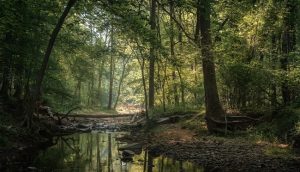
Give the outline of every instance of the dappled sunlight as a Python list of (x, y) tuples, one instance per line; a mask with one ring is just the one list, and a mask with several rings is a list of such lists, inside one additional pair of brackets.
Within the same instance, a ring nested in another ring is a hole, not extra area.
[(299, 171), (300, 165), (300, 0), (0, 0), (0, 172), (21, 171), (136, 172), (168, 172), (237, 171)]
[(174, 125), (164, 125), (159, 128), (160, 132), (158, 132), (154, 135), (154, 139), (156, 139), (160, 141), (164, 141), (168, 142), (172, 144), (179, 143), (189, 143), (193, 142), (197, 140), (195, 132), (187, 129), (182, 129), (182, 127), (181, 126), (177, 124), (172, 124)]

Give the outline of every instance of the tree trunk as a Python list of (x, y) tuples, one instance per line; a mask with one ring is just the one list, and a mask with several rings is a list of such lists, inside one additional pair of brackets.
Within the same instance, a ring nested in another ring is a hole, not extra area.
[[(181, 97), (181, 102), (182, 106), (186, 107), (185, 106), (185, 90), (184, 81), (181, 74), (181, 67), (177, 67), (177, 71), (179, 76), (180, 83)], [(178, 39), (179, 43), (179, 47), (180, 57), (182, 57), (183, 47), (182, 35), (182, 31), (183, 30), (179, 29)], [(180, 9), (179, 14), (179, 20), (180, 24), (182, 22), (182, 18), (181, 16), (182, 14)]]
[(178, 67), (177, 66), (178, 77), (179, 75), (180, 84), (181, 98), (181, 103), (184, 108), (185, 106), (185, 94), (184, 96), (185, 92), (185, 89), (184, 82), (182, 77), (180, 68)]
[(166, 89), (165, 88), (167, 77), (166, 78), (167, 72), (166, 68), (167, 70), (167, 61), (163, 67), (164, 74), (162, 84), (162, 89), (163, 103), (163, 111), (166, 112), (166, 90), (165, 92)]
[(125, 59), (123, 59), (123, 63), (121, 77), (120, 77), (118, 89), (117, 96), (114, 106), (114, 109), (116, 109), (119, 99), (121, 91), (122, 84), (124, 79), (126, 68), (126, 66), (129, 60), (129, 58)]
[(212, 49), (212, 43), (210, 29), (211, 31), (210, 24), (210, 18), (211, 4), (210, 0), (201, 0), (198, 8), (200, 15), (199, 19), (201, 36), (200, 41), (200, 45), (202, 57), (202, 64), (204, 80), (205, 98), (206, 115), (207, 125), (209, 132), (216, 130), (216, 124), (212, 121), (217, 120), (222, 120), (225, 113), (220, 103), (219, 98), (217, 87), (215, 70), (214, 59)]
[(50, 37), (50, 38), (45, 54), (40, 70), (37, 77), (35, 89), (35, 100), (38, 100), (40, 95), (41, 88), (44, 76), (45, 76), (46, 71), (50, 57), (54, 44), (59, 32), (60, 31), (65, 20), (72, 6), (75, 4), (76, 0), (69, 0), (69, 1), (63, 13), (59, 19), (59, 20)]
[(114, 74), (114, 60), (113, 53), (114, 39), (113, 41), (114, 37), (114, 34), (113, 29), (114, 29), (112, 26), (111, 31), (111, 49), (110, 64), (110, 75), (109, 90), (108, 108), (108, 109), (112, 109), (112, 105), (113, 91)]
[[(275, 70), (276, 68), (276, 64), (277, 60), (276, 56), (278, 52), (276, 50), (278, 46), (276, 44), (276, 38), (275, 34), (273, 34), (271, 40), (272, 49), (271, 50), (272, 69)], [(276, 83), (272, 83), (271, 86), (271, 106), (272, 108), (276, 108), (277, 104), (277, 90)]]
[(31, 123), (32, 117), (36, 104), (37, 101), (39, 100), (43, 79), (45, 75), (49, 60), (54, 44), (58, 34), (61, 29), (64, 22), (70, 10), (74, 5), (76, 1), (77, 0), (69, 0), (67, 6), (66, 6), (53, 31), (52, 32), (44, 57), (41, 67), (37, 76), (36, 82), (34, 87), (32, 95), (29, 95), (33, 97), (31, 98), (26, 99), (29, 101), (26, 108), (26, 113), (25, 111), (27, 118), (27, 127), (31, 128)]
[[(293, 0), (287, 0), (286, 3), (286, 7), (288, 12), (284, 18), (283, 28), (282, 39), (282, 56), (280, 60), (281, 66), (281, 68), (284, 72), (287, 77), (288, 69), (288, 58), (291, 52), (295, 51), (296, 38), (295, 33), (295, 24), (296, 6), (296, 2)], [(290, 104), (292, 100), (291, 90), (288, 83), (288, 79), (284, 79), (284, 80), (281, 87), (282, 89), (282, 93), (283, 103), (286, 105)]]
[(8, 99), (9, 95), (9, 91), (10, 79), (9, 80), (11, 73), (10, 74), (11, 63), (12, 53), (10, 49), (8, 48), (7, 47), (12, 45), (10, 44), (14, 43), (12, 41), (12, 34), (10, 33), (6, 33), (5, 37), (5, 41), (6, 47), (4, 49), (4, 51), (3, 56), (4, 56), (2, 80), (2, 86), (0, 91), (0, 95), (1, 95), (4, 101)]
[(102, 58), (101, 63), (101, 64), (99, 72), (98, 84), (99, 98), (99, 103), (101, 107), (102, 105), (102, 95), (103, 97), (102, 92), (102, 83), (103, 71), (104, 65), (104, 61)]
[(156, 32), (156, 0), (150, 0), (151, 5), (150, 18), (150, 24), (151, 30), (153, 33), (154, 39), (155, 40), (151, 42), (150, 49), (150, 55), (149, 72), (149, 109), (152, 109), (154, 106), (154, 98), (155, 94), (154, 85), (154, 77), (155, 65), (155, 61), (156, 57), (155, 52)]
[(142, 80), (144, 93), (144, 104), (145, 112), (147, 123), (149, 122), (148, 104), (148, 100), (147, 89), (146, 85), (145, 72), (145, 61), (144, 56), (142, 52), (141, 48), (138, 42), (137, 43), (138, 49), (142, 59), (142, 62), (138, 57), (137, 59), (139, 63), (141, 71), (142, 76)]
[(169, 0), (170, 12), (170, 47), (171, 59), (173, 62), (173, 70), (172, 72), (173, 86), (174, 100), (176, 108), (179, 104), (179, 99), (177, 86), (176, 79), (177, 81), (176, 70), (176, 60), (174, 46), (175, 46), (174, 39), (174, 25), (173, 20), (175, 13), (174, 8), (174, 4), (173, 0)]

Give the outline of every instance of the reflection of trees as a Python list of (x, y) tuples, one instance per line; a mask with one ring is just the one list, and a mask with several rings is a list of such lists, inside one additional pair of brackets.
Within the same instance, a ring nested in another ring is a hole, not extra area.
[(183, 163), (182, 161), (179, 161), (179, 170), (180, 172), (184, 172)]
[(201, 172), (204, 170), (194, 166), (190, 163), (175, 161), (173, 159), (161, 156), (156, 158), (157, 155), (152, 155), (151, 152), (145, 151), (141, 154), (134, 157), (135, 161), (140, 160), (144, 162), (139, 164), (135, 163), (129, 163), (125, 166), (122, 166), (121, 160), (116, 160), (119, 154), (118, 149), (118, 143), (115, 139), (115, 133), (99, 133), (95, 134), (91, 133), (82, 133), (70, 136), (57, 138), (54, 140), (56, 144), (40, 155), (37, 167), (49, 167), (47, 171), (55, 171), (52, 169), (59, 169), (63, 171), (81, 172), (84, 171), (109, 172), (115, 171), (116, 172), (138, 171), (149, 172), (171, 172), (175, 171), (182, 172)]
[(108, 172), (113, 171), (112, 156), (112, 149), (111, 151), (112, 146), (111, 141), (111, 133), (109, 133), (108, 136), (108, 161), (107, 159), (108, 167)]
[(148, 151), (146, 150), (144, 154), (144, 163), (143, 172), (146, 172), (147, 165), (147, 161)]
[(153, 170), (153, 157), (149, 152), (148, 154), (148, 161), (147, 159), (148, 164), (148, 168), (147, 172), (152, 172)]
[(162, 157), (161, 160), (161, 165), (160, 172), (163, 172), (164, 166), (164, 157)]
[(47, 149), (48, 150), (39, 154), (39, 155), (34, 162), (37, 167), (43, 168), (48, 167), (55, 168), (59, 168), (61, 169), (65, 167), (66, 166), (65, 161), (74, 152), (74, 147), (70, 145), (68, 141), (70, 140), (74, 140), (72, 138), (62, 137), (56, 137), (54, 140), (54, 146), (51, 147)]
[[(65, 143), (67, 147), (73, 151), (74, 153), (76, 150), (76, 149), (74, 145), (75, 145), (75, 141), (74, 138), (67, 138), (61, 137), (61, 143)], [(73, 144), (73, 146), (69, 144), (71, 143), (68, 143), (68, 140), (71, 140)], [(65, 146), (62, 146), (61, 150), (62, 149), (63, 150)]]
[(97, 162), (96, 169), (97, 167), (97, 172), (102, 172), (101, 157), (101, 152), (100, 154), (101, 149), (100, 151), (100, 147), (99, 143), (100, 145), (99, 134), (97, 134), (96, 136), (97, 154), (96, 152), (97, 159), (96, 164)]

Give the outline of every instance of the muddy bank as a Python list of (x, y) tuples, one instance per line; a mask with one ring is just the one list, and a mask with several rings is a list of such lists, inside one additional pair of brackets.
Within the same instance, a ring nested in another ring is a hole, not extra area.
[(247, 143), (241, 144), (231, 144), (218, 142), (204, 141), (199, 141), (192, 143), (173, 143), (169, 144), (163, 143), (150, 145), (149, 148), (151, 151), (157, 154), (161, 154), (179, 160), (185, 161), (187, 160), (205, 167), (207, 169), (215, 171), (289, 171), (294, 172), (300, 170), (300, 163), (299, 158), (289, 158), (273, 157), (265, 155), (263, 151), (264, 146), (252, 145)]
[[(9, 166), (11, 166), (18, 165), (19, 167), (26, 166), (26, 163), (32, 161), (32, 158), (37, 154), (39, 150), (42, 150), (52, 145), (53, 143), (51, 138), (43, 136), (39, 134), (32, 134), (22, 133), (24, 134), (19, 134), (15, 136), (11, 136), (10, 141), (10, 145), (3, 147), (0, 148), (0, 171), (4, 170)], [(15, 138), (18, 137), (20, 138)]]
[(189, 161), (194, 163), (203, 167), (208, 171), (292, 171), (290, 172), (300, 171), (300, 156), (295, 154), (287, 156), (281, 155), (268, 155), (265, 151), (271, 147), (268, 143), (254, 143), (245, 139), (234, 139), (230, 138), (216, 139), (212, 136), (206, 135), (200, 136), (189, 130), (180, 128), (179, 125), (173, 124), (168, 124), (158, 129), (153, 129), (150, 133), (134, 132), (130, 136), (126, 136), (122, 139), (128, 142), (138, 142), (143, 144), (146, 149), (155, 156), (156, 155), (161, 155), (181, 161)]

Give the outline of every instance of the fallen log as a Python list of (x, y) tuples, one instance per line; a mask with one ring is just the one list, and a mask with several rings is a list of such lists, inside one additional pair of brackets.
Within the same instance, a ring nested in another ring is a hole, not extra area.
[(136, 115), (138, 114), (118, 114), (114, 115), (100, 114), (96, 115), (98, 114), (69, 114), (68, 117), (84, 118), (110, 118), (125, 117), (131, 117)]
[(69, 120), (68, 119), (68, 118), (71, 112), (77, 109), (80, 109), (82, 107), (75, 107), (71, 109), (66, 113), (65, 114), (56, 112), (54, 115), (55, 116), (58, 118), (57, 121), (57, 122), (60, 126), (62, 124), (62, 120), (65, 119)]

